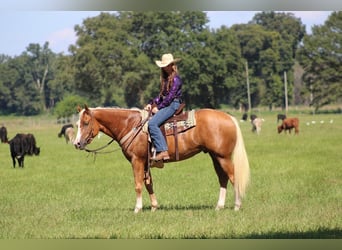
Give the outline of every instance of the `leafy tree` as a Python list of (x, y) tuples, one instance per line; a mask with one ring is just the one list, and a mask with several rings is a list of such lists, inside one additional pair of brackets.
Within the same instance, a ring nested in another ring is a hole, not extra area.
[(304, 73), (304, 88), (297, 82), (295, 94), (303, 88), (303, 96), (308, 99), (312, 96), (311, 103), (316, 109), (327, 104), (341, 99), (341, 83), (341, 12), (334, 12), (323, 26), (314, 27), (312, 35), (305, 35), (305, 28), (300, 19), (294, 17), (292, 13), (266, 12), (257, 13), (248, 24), (233, 25), (230, 29), (224, 26), (215, 30), (208, 30), (208, 18), (204, 12), (195, 11), (147, 12), (125, 12), (103, 13), (95, 17), (85, 19), (82, 24), (74, 26), (78, 41), (69, 47), (70, 55), (56, 54), (51, 51), (47, 42), (43, 46), (31, 43), (21, 55), (13, 58), (0, 54), (0, 108), (2, 114), (14, 113), (24, 115), (33, 115), (55, 107), (55, 114), (62, 117), (75, 113), (76, 104), (83, 104), (85, 99), (92, 106), (115, 106), (142, 107), (153, 97), (159, 93), (159, 80), (160, 70), (154, 63), (166, 52), (182, 59), (179, 63), (179, 71), (183, 81), (183, 95), (188, 108), (208, 107), (217, 108), (224, 104), (236, 107), (247, 104), (246, 73), (245, 67), (248, 62), (250, 88), (252, 105), (284, 106), (284, 72), (287, 72), (289, 101), (292, 97), (293, 81), (293, 70), (296, 52)]
[[(242, 56), (248, 62), (251, 88), (251, 94), (253, 106), (260, 104), (269, 106), (272, 110), (273, 105), (280, 106), (284, 106), (284, 89), (282, 81), (283, 81), (284, 71), (291, 71), (291, 68), (294, 62), (293, 58), (289, 58), (289, 54), (284, 54), (284, 51), (288, 50), (288, 46), (282, 39), (281, 35), (276, 31), (270, 31), (266, 30), (261, 26), (257, 24), (244, 24), (240, 25), (235, 25), (231, 28), (235, 31), (240, 42)], [(288, 78), (289, 82), (292, 82), (292, 74), (290, 73)], [(293, 87), (289, 86), (288, 88), (290, 93)]]
[(82, 106), (85, 104), (87, 104), (87, 100), (83, 97), (76, 95), (67, 95), (62, 101), (58, 102), (54, 110), (54, 114), (57, 115), (57, 119), (62, 118), (66, 118), (72, 116), (72, 115), (77, 113), (77, 108), (78, 106)]
[(12, 90), (17, 74), (17, 72), (9, 67), (9, 63), (8, 63), (11, 59), (4, 55), (1, 55), (0, 64), (0, 112), (3, 114), (9, 113), (13, 112), (13, 108), (11, 108), (12, 96)]
[[(283, 41), (288, 45), (288, 49), (283, 51), (283, 56), (287, 56), (287, 59), (291, 58), (295, 58), (296, 52), (297, 49), (305, 34), (306, 34), (305, 29), (305, 25), (303, 25), (300, 19), (295, 17), (293, 13), (289, 13), (269, 11), (265, 11), (255, 14), (255, 15), (250, 23), (261, 25), (265, 30), (272, 31), (276, 31), (280, 34)], [(287, 70), (293, 66), (291, 63), (286, 70)], [(285, 43), (281, 46), (286, 46)]]
[[(268, 11), (264, 12), (260, 12), (255, 15), (250, 23), (261, 25), (265, 30), (270, 31), (275, 31), (279, 33), (281, 38), (279, 42), (279, 56), (277, 64), (277, 72), (279, 72), (277, 77), (274, 77), (279, 80), (273, 83), (280, 88), (283, 84), (280, 82), (284, 80), (284, 72), (288, 73), (287, 74), (288, 88), (288, 99), (291, 100), (293, 95), (291, 94), (294, 88), (294, 73), (293, 69), (295, 62), (296, 52), (305, 34), (305, 26), (300, 19), (295, 17), (293, 13), (276, 12), (272, 11)], [(281, 105), (284, 109), (285, 103), (285, 98), (277, 99), (280, 97), (276, 95), (273, 101), (276, 105)], [(279, 92), (279, 88), (274, 90), (282, 96), (284, 92)], [(267, 95), (267, 99), (273, 99), (268, 96), (272, 93), (272, 89)]]
[(209, 70), (214, 70), (215, 79), (215, 83), (223, 83), (219, 85), (216, 84), (215, 96), (219, 99), (219, 103), (223, 103), (230, 104), (236, 107), (247, 104), (247, 91), (245, 71), (245, 62), (241, 56), (241, 52), (240, 43), (236, 34), (233, 30), (224, 26), (214, 32), (213, 33), (213, 39), (210, 45), (217, 54), (217, 62), (224, 67), (220, 70), (220, 66)]
[(23, 54), (27, 61), (26, 63), (29, 68), (31, 76), (30, 82), (33, 86), (38, 92), (41, 100), (42, 110), (49, 108), (50, 98), (49, 99), (50, 89), (46, 86), (50, 80), (54, 78), (54, 73), (51, 66), (56, 55), (49, 49), (49, 43), (46, 41), (42, 47), (38, 44), (29, 44), (26, 51)]
[[(76, 73), (76, 83), (77, 89), (95, 103), (104, 105), (135, 106), (141, 106), (158, 93), (160, 69), (156, 67), (154, 62), (164, 53), (172, 53), (176, 56), (183, 58), (185, 63), (190, 53), (204, 53), (205, 41), (209, 33), (203, 35), (204, 25), (207, 20), (205, 14), (201, 12), (120, 12), (116, 14), (102, 13), (98, 17), (86, 19), (81, 26), (74, 27), (78, 38), (76, 45), (70, 48), (74, 56), (74, 62)], [(202, 71), (206, 67), (204, 60), (212, 52), (208, 47), (206, 55), (202, 57), (200, 83), (191, 78), (195, 84), (199, 84), (198, 88), (206, 94), (211, 87), (213, 80), (210, 74), (205, 74), (208, 70)], [(214, 96), (210, 95), (210, 106), (214, 105)], [(184, 79), (188, 77), (185, 72)]]
[[(167, 52), (187, 52), (193, 48), (193, 43), (196, 43), (197, 37), (200, 33), (206, 29), (205, 25), (208, 21), (205, 13), (201, 12), (188, 11), (184, 12), (130, 12), (130, 18), (132, 22), (131, 29), (129, 30), (140, 43), (139, 50), (153, 60), (159, 59), (161, 55)], [(124, 16), (126, 12), (119, 13)]]
[(3, 73), (0, 77), (0, 89), (1, 87), (0, 100), (1, 105), (6, 111), (3, 113), (15, 113), (23, 115), (31, 115), (38, 114), (41, 110), (40, 94), (39, 93), (32, 83), (32, 78), (30, 69), (27, 64), (27, 58), (24, 56), (20, 56), (15, 58), (7, 60), (6, 64), (2, 65)]
[(76, 88), (80, 93), (88, 98), (95, 105), (114, 105), (125, 106), (123, 79), (125, 73), (132, 71), (131, 67), (135, 58), (128, 45), (129, 41), (133, 40), (127, 32), (124, 20), (120, 20), (116, 14), (102, 13), (98, 16), (93, 18), (89, 18), (84, 21), (82, 26), (78, 25), (75, 28), (78, 39), (75, 46), (70, 47), (74, 58)]
[(306, 89), (303, 94), (310, 99), (310, 104), (317, 110), (325, 105), (336, 102), (340, 98), (342, 97), (342, 87), (341, 89), (342, 76), (342, 12), (333, 12), (322, 26), (314, 26), (312, 30), (312, 34), (304, 36), (303, 44), (298, 53), (298, 59), (305, 71), (303, 77)]
[(1, 90), (0, 97), (0, 104), (5, 113), (15, 113), (25, 115), (30, 115), (37, 114), (48, 108), (48, 103), (50, 91), (46, 84), (53, 78), (53, 70), (51, 70), (51, 64), (53, 64), (54, 55), (48, 47), (48, 43), (45, 43), (43, 47), (38, 44), (29, 44), (26, 51), (25, 51), (19, 56), (14, 58), (6, 57), (1, 57), (2, 62), (1, 67), (2, 73), (0, 77), (0, 86)]
[[(208, 35), (205, 25), (208, 20), (204, 12), (131, 12), (130, 17), (132, 26), (129, 31), (134, 38), (134, 41), (138, 41), (138, 52), (149, 58), (150, 62), (146, 61), (147, 64), (141, 66), (139, 71), (143, 70), (148, 73), (141, 79), (149, 79), (144, 82), (146, 88), (140, 88), (141, 98), (144, 102), (139, 104), (146, 103), (151, 96), (156, 96), (159, 92), (159, 79), (160, 69), (156, 68), (154, 61), (159, 60), (162, 54), (167, 53), (173, 53), (173, 56), (183, 58), (179, 65), (179, 70), (184, 83), (183, 88), (184, 98), (188, 106), (194, 105), (199, 106), (210, 106), (214, 105), (214, 98), (213, 93), (210, 89), (213, 82), (207, 73), (208, 71), (204, 64), (199, 63), (200, 59), (194, 63), (194, 58), (203, 52)], [(196, 98), (205, 92), (206, 96), (212, 96), (203, 103), (203, 98)], [(211, 54), (207, 53), (206, 58)], [(207, 51), (211, 48), (205, 48)], [(125, 15), (124, 11), (121, 15)]]
[(49, 91), (49, 101), (50, 99), (49, 107), (54, 107), (56, 103), (62, 100), (64, 96), (72, 94), (76, 92), (75, 87), (75, 70), (72, 64), (72, 56), (66, 56), (61, 54), (57, 55), (52, 65), (51, 65), (54, 69), (54, 78), (50, 80), (47, 84)]
[(251, 95), (252, 107), (261, 103), (272, 106), (273, 102), (273, 96), (266, 97), (267, 93), (272, 91), (268, 89), (271, 87), (272, 76), (276, 71), (276, 64), (279, 58), (277, 48), (278, 46), (277, 41), (279, 41), (279, 34), (276, 32), (265, 31), (260, 25), (250, 24), (246, 25), (235, 25), (231, 28), (235, 31), (240, 42), (241, 52), (242, 56), (248, 64)]

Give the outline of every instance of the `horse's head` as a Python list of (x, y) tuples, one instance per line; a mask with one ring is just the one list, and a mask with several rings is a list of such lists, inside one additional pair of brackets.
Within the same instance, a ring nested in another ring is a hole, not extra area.
[(99, 130), (99, 126), (90, 109), (85, 105), (85, 108), (81, 110), (80, 106), (79, 108), (78, 106), (79, 115), (79, 119), (77, 123), (78, 130), (77, 133), (76, 137), (73, 143), (76, 148), (81, 150), (85, 149), (86, 145), (91, 143), (94, 137), (98, 134)]

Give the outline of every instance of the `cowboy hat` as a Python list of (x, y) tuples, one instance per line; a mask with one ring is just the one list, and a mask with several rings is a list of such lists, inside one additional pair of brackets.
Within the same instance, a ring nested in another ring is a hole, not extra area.
[(161, 62), (160, 60), (158, 60), (154, 63), (156, 63), (158, 67), (162, 68), (168, 66), (169, 64), (177, 62), (181, 60), (180, 58), (176, 58), (175, 60), (172, 54), (165, 54), (163, 55), (162, 56)]

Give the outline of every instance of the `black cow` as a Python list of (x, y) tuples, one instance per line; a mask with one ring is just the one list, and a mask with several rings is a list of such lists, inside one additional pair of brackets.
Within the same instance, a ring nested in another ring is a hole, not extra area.
[(282, 120), (282, 122), (285, 118), (286, 120), (286, 115), (284, 114), (278, 114), (277, 117), (277, 123), (280, 121), (278, 120)]
[(247, 121), (248, 115), (247, 113), (244, 113), (241, 119), (241, 120), (246, 121)]
[(2, 126), (0, 129), (0, 139), (2, 143), (8, 143), (7, 132), (7, 131), (6, 127)]
[(62, 137), (63, 134), (65, 137), (65, 132), (67, 128), (71, 127), (71, 128), (75, 127), (71, 124), (68, 124), (64, 125), (61, 129), (60, 133), (58, 133), (58, 137)]
[(36, 146), (36, 142), (35, 138), (33, 134), (17, 134), (16, 136), (9, 141), (10, 147), (10, 151), (13, 162), (13, 167), (15, 168), (16, 163), (15, 159), (19, 160), (18, 161), (19, 167), (24, 167), (24, 156), (27, 155), (31, 156), (34, 155), (39, 155), (40, 151), (40, 148)]
[(250, 116), (250, 120), (253, 124), (253, 122), (257, 117), (257, 115), (253, 114), (251, 114)]

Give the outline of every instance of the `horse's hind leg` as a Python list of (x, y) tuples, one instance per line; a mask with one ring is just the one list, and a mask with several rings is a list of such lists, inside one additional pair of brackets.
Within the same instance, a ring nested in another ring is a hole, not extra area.
[(219, 158), (214, 155), (215, 154), (210, 154), (213, 161), (215, 170), (218, 177), (219, 182), (220, 186), (219, 198), (217, 203), (216, 210), (219, 210), (224, 208), (225, 203), (228, 180), (231, 180), (232, 183), (234, 183), (234, 169), (232, 161), (224, 158)]
[(237, 211), (240, 209), (242, 203), (241, 200), (241, 196), (237, 185), (235, 185), (235, 177), (234, 165), (231, 159), (230, 159), (224, 158), (226, 159), (221, 159), (220, 162), (222, 169), (227, 173), (228, 177), (234, 188), (234, 200), (235, 198), (234, 205), (234, 210)]
[(149, 194), (151, 205), (151, 210), (152, 212), (156, 211), (158, 207), (158, 203), (155, 195), (153, 189), (153, 182), (151, 173), (149, 167), (148, 170), (145, 171), (145, 175), (144, 180), (145, 186)]

